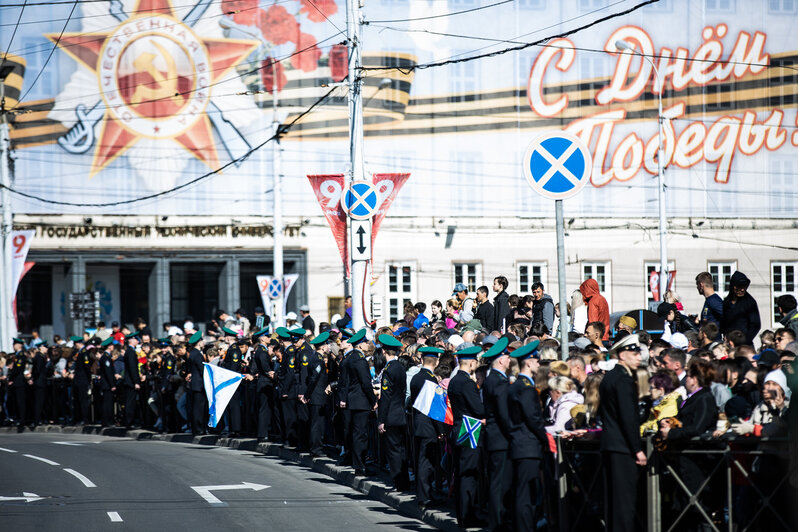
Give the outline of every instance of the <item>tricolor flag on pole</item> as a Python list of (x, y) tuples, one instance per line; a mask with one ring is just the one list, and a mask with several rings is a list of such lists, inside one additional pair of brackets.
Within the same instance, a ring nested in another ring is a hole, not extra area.
[(220, 418), (242, 379), (242, 374), (204, 362), (204, 385), (209, 405), (209, 427), (216, 427)]
[(467, 446), (473, 449), (477, 448), (482, 425), (480, 420), (464, 415), (463, 418), (459, 434), (456, 441), (457, 445)]
[(434, 420), (451, 425), (453, 424), (453, 416), (446, 392), (441, 386), (431, 381), (425, 381), (424, 385), (421, 390), (414, 403), (413, 407)]

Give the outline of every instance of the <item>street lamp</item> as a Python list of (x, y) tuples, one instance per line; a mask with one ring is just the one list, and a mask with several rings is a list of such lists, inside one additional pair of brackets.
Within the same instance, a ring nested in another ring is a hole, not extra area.
[(660, 89), (658, 93), (658, 148), (657, 161), (658, 169), (657, 176), (659, 219), (660, 261), (659, 286), (660, 300), (664, 300), (664, 295), (667, 290), (668, 282), (667, 237), (667, 228), (664, 179), (663, 172), (663, 127), (662, 94), (664, 90), (659, 73), (653, 61), (647, 56), (636, 51), (633, 46), (622, 40), (616, 40), (615, 47), (620, 51), (628, 51), (643, 58), (652, 66)]

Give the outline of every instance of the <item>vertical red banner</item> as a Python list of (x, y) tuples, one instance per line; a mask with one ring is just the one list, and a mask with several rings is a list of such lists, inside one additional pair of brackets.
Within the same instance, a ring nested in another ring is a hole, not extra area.
[(347, 244), (346, 216), (340, 204), (340, 200), (344, 185), (344, 174), (332, 174), (330, 175), (308, 175), (308, 179), (331, 229), (337, 245), (348, 276), (350, 275), (350, 268)]
[(375, 240), (382, 222), (398, 193), (410, 176), (410, 173), (383, 173), (379, 174), (373, 174), (373, 183), (380, 197), (379, 207), (374, 215), (372, 222), (372, 252), (373, 252)]

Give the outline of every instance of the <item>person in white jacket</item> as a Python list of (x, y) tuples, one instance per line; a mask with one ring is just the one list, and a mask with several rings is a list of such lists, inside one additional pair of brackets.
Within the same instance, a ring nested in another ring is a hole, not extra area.
[(582, 294), (579, 290), (575, 290), (572, 294), (571, 299), (571, 331), (583, 334), (585, 333), (585, 329), (588, 322), (588, 316), (587, 307), (584, 302)]
[(550, 391), (551, 403), (550, 407), (551, 417), (553, 424), (546, 427), (547, 432), (554, 434), (564, 431), (566, 423), (572, 419), (571, 410), (574, 406), (584, 404), (584, 397), (576, 391), (575, 383), (570, 378), (562, 376), (557, 376), (549, 379), (548, 384)]

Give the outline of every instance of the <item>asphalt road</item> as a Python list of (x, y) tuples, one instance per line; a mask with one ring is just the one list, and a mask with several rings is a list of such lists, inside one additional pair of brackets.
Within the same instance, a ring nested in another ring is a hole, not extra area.
[[(140, 441), (91, 435), (25, 433), (0, 435), (0, 529), (18, 531), (161, 530), (229, 530), (258, 529), (288, 531), (433, 530), (422, 522), (403, 516), (388, 506), (368, 499), (361, 494), (311, 470), (257, 453), (233, 450), (221, 447), (153, 441)], [(236, 486), (241, 488), (202, 490), (203, 486)], [(25, 496), (43, 499), (25, 501), (17, 499)]]

